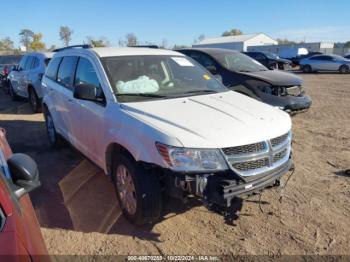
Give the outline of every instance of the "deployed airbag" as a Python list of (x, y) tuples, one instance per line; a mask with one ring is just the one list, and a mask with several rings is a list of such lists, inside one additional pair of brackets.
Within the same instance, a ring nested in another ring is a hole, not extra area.
[(117, 91), (121, 94), (126, 93), (153, 93), (158, 91), (159, 90), (159, 86), (156, 80), (150, 78), (146, 76), (140, 76), (140, 77), (134, 80), (126, 81), (127, 82), (122, 81), (118, 81), (116, 84)]

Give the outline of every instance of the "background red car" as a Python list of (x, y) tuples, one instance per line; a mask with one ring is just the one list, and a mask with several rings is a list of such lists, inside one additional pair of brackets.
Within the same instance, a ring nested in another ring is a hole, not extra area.
[(0, 128), (0, 260), (5, 257), (4, 261), (45, 261), (49, 260), (48, 254), (32, 204), (27, 193), (40, 186), (39, 176), (36, 163), (28, 156), (23, 154), (12, 154), (11, 150), (5, 138), (5, 131)]

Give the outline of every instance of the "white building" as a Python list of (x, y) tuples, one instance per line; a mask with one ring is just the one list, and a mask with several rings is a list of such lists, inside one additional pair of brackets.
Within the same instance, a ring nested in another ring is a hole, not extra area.
[(251, 46), (278, 45), (277, 41), (262, 33), (256, 34), (247, 34), (243, 35), (229, 36), (213, 38), (208, 38), (198, 43), (193, 45), (193, 47), (200, 47), (221, 48), (234, 50), (241, 51), (247, 51), (248, 47)]

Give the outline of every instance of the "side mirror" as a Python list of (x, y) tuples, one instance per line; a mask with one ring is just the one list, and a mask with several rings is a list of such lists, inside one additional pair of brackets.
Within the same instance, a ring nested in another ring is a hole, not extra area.
[(74, 98), (91, 101), (99, 102), (103, 102), (105, 100), (104, 99), (99, 93), (99, 88), (93, 85), (85, 83), (80, 83), (74, 87)]
[(39, 173), (37, 165), (34, 160), (30, 157), (24, 154), (14, 154), (8, 159), (7, 163), (11, 174), (14, 187), (14, 194), (19, 198), (35, 189), (41, 185), (39, 178)]
[(207, 66), (206, 68), (211, 74), (216, 75), (217, 74), (217, 70), (216, 66)]

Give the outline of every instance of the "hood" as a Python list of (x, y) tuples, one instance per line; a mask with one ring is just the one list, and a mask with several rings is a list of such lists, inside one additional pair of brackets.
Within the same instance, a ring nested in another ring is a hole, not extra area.
[(241, 74), (253, 77), (260, 80), (267, 82), (274, 86), (298, 86), (303, 84), (303, 79), (299, 77), (292, 73), (286, 72), (279, 70), (265, 70), (267, 71), (247, 72), (238, 72)]
[(291, 120), (288, 114), (278, 109), (262, 103), (233, 91), (229, 91), (223, 93), (162, 100), (155, 100), (144, 102), (125, 103), (121, 105), (122, 110), (126, 113), (131, 115), (148, 125), (170, 137), (175, 138), (181, 143), (183, 147), (196, 148), (221, 148), (242, 145), (259, 142), (279, 136), (288, 132), (291, 128)]

